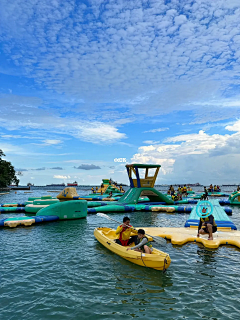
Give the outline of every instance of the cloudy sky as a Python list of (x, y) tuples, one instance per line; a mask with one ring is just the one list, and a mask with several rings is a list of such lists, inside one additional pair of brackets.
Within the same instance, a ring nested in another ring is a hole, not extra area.
[(162, 165), (157, 183), (240, 183), (239, 155), (240, 145), (240, 0), (193, 0), (27, 0), (1, 0), (0, 5), (0, 147), (17, 170), (22, 170), (21, 184), (32, 183), (36, 185), (77, 181), (81, 184), (100, 184), (102, 178), (112, 178), (120, 182), (127, 182), (124, 163), (114, 162), (115, 158), (126, 158), (127, 163), (150, 163)]

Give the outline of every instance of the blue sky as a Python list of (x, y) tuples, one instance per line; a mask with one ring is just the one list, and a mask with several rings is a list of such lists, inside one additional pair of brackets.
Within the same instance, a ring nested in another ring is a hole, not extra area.
[(239, 155), (240, 145), (240, 28), (240, 3), (236, 0), (197, 1), (129, 0), (116, 1), (88, 0), (81, 1), (73, 0), (16, 0), (10, 1), (2, 0), (0, 4), (0, 147), (17, 170), (22, 170), (21, 184), (32, 183), (36, 185), (77, 181), (81, 184), (100, 184), (102, 178), (112, 178), (121, 182), (127, 182), (124, 163), (113, 162), (115, 158), (126, 158), (127, 163), (154, 163), (162, 165), (157, 183), (240, 183)]

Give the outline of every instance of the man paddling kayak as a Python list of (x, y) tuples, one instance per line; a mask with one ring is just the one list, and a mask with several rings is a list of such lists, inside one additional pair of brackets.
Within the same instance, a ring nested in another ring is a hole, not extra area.
[[(136, 241), (138, 237), (138, 235), (137, 237), (138, 231), (131, 226), (130, 223), (130, 218), (128, 217), (124, 217), (123, 220), (123, 224), (122, 224), (117, 228), (116, 233), (117, 239), (114, 241), (118, 244), (123, 246), (127, 246)], [(136, 234), (133, 236), (131, 236), (131, 233)]]

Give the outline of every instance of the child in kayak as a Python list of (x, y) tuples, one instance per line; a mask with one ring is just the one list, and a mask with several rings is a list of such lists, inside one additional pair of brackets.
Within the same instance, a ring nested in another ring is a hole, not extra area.
[(145, 231), (143, 229), (139, 229), (138, 232), (138, 237), (137, 235), (138, 241), (137, 239), (138, 243), (137, 245), (135, 241), (136, 246), (129, 248), (127, 248), (127, 252), (129, 250), (133, 250), (149, 254), (151, 254), (153, 249), (151, 243), (145, 235)]

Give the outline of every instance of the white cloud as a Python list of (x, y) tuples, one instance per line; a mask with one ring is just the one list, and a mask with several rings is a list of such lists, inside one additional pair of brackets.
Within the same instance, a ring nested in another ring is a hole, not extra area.
[[(35, 7), (35, 0), (24, 1), (20, 0), (9, 6), (7, 0), (2, 0), (1, 7), (2, 40), (5, 55), (18, 67), (20, 66), (23, 74), (35, 80), (37, 84), (42, 85), (55, 92), (65, 95), (68, 101), (72, 99), (83, 102), (79, 107), (80, 111), (93, 109), (100, 104), (120, 102), (130, 108), (130, 113), (154, 115), (181, 109), (190, 110), (199, 109), (194, 102), (198, 101), (204, 103), (215, 98), (219, 101), (218, 108), (224, 96), (234, 85), (238, 86), (239, 62), (239, 31), (238, 22), (240, 18), (239, 1), (213, 1), (203, 0), (196, 2), (185, 1), (180, 3), (176, 2), (149, 1), (147, 6), (135, 1), (126, 0), (119, 3), (112, 1), (104, 8), (102, 1), (92, 1), (86, 6), (80, 3), (77, 4), (70, 0), (60, 6), (58, 2), (43, 1)], [(231, 95), (236, 95), (237, 88)], [(225, 117), (229, 116), (225, 109)], [(89, 136), (87, 131), (83, 136)]]
[(147, 130), (149, 131), (144, 131), (144, 133), (152, 132), (152, 133), (165, 131), (170, 129), (168, 128), (156, 128), (158, 129)]
[[(30, 129), (37, 130), (44, 130), (45, 132), (51, 132), (55, 134), (67, 134), (81, 140), (96, 143), (111, 143), (127, 138), (125, 134), (118, 131), (118, 130), (114, 125), (93, 120), (89, 121), (82, 119), (79, 115), (73, 118), (72, 116), (68, 117), (61, 117), (48, 113), (43, 109), (41, 107), (41, 101), (30, 97), (14, 96), (5, 96), (1, 99), (0, 97), (0, 105), (1, 109), (0, 120), (1, 126), (9, 130), (15, 130), (24, 128), (28, 130)], [(61, 140), (57, 139), (45, 139), (42, 145), (57, 145), (61, 143)]]
[(50, 145), (56, 145), (62, 143), (62, 141), (60, 140), (52, 140), (48, 139), (43, 141), (45, 143), (43, 144)]
[(161, 141), (148, 140), (142, 142), (145, 144), (151, 144), (152, 145), (161, 143), (159, 142)]
[(61, 179), (66, 180), (64, 179), (69, 179), (72, 177), (68, 175), (54, 175), (53, 178), (57, 179)]
[(240, 120), (237, 121), (232, 125), (225, 126), (227, 127), (225, 128), (226, 130), (240, 132)]
[(208, 134), (201, 130), (195, 134), (187, 134), (174, 137), (170, 137), (165, 140), (163, 144), (146, 146), (139, 147), (139, 152), (132, 157), (133, 162), (162, 164), (162, 171), (165, 176), (165, 180), (173, 182), (181, 181), (182, 183), (188, 179), (193, 182), (193, 178), (203, 183), (209, 183), (214, 181), (219, 183), (223, 181), (236, 181), (240, 174), (240, 170), (237, 164), (240, 160), (240, 155), (239, 151), (240, 147), (240, 121), (238, 120), (234, 125), (225, 127), (227, 130), (237, 132), (232, 134)]

